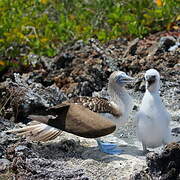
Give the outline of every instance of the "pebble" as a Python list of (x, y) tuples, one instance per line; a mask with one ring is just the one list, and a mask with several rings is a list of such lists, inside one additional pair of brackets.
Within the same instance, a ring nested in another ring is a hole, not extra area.
[(0, 172), (3, 172), (5, 169), (6, 171), (6, 169), (10, 163), (11, 162), (7, 159), (3, 159), (5, 158), (1, 159), (0, 160)]
[(26, 148), (27, 150), (27, 147), (23, 145), (20, 145), (15, 148), (15, 152), (24, 151)]

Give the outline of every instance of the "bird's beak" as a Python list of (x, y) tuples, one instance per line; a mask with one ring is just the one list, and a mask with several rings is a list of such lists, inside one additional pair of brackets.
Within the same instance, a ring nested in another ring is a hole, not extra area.
[(127, 75), (125, 75), (125, 77), (124, 75), (122, 79), (122, 77), (117, 79), (117, 82), (120, 83), (130, 83), (135, 82), (135, 79)]
[(148, 86), (149, 86), (155, 82), (156, 80), (156, 76), (146, 76), (146, 81), (148, 82)]

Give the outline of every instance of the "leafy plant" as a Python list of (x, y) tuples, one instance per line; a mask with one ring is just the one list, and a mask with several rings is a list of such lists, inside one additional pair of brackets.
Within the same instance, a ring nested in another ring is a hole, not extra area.
[(64, 44), (77, 39), (81, 39), (85, 40), (94, 36), (102, 41), (106, 41), (117, 38), (121, 36), (127, 36), (132, 38), (137, 37), (143, 37), (149, 33), (168, 29), (180, 11), (180, 6), (177, 0), (156, 0), (155, 2), (151, 0), (81, 0), (27, 0), (29, 1), (19, 0), (14, 1), (10, 0), (0, 0), (0, 69), (8, 64), (4, 61), (16, 59), (19, 62), (24, 62), (27, 58), (28, 54), (32, 53), (40, 55), (53, 56), (57, 53), (57, 49)]

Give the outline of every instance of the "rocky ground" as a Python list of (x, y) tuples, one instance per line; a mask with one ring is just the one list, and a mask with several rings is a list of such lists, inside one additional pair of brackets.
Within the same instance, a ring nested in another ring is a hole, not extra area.
[[(171, 126), (174, 141), (180, 141), (180, 46), (180, 36), (179, 32), (162, 32), (150, 36), (144, 39), (139, 39), (129, 42), (125, 39), (121, 39), (115, 40), (103, 45), (91, 38), (88, 43), (80, 41), (61, 49), (59, 55), (50, 59), (33, 55), (28, 56), (33, 63), (33, 66), (29, 67), (24, 71), (21, 69), (18, 70), (21, 75), (13, 74), (14, 70), (10, 69), (5, 72), (1, 77), (0, 93), (2, 98), (0, 102), (5, 106), (1, 109), (0, 128), (0, 179), (47, 179), (84, 179), (145, 179), (180, 179), (179, 173), (180, 171), (179, 163), (180, 159), (180, 148), (178, 144), (172, 144), (168, 146), (163, 150), (160, 148), (154, 149), (155, 153), (151, 153), (146, 156), (142, 154), (141, 145), (137, 140), (135, 130), (134, 115), (138, 108), (144, 92), (143, 72), (150, 68), (155, 68), (160, 71), (162, 83), (161, 90), (161, 95), (166, 106), (172, 117)], [(54, 105), (68, 98), (79, 95), (86, 95), (90, 96), (97, 91), (106, 90), (107, 80), (109, 76), (115, 70), (122, 70), (138, 79), (135, 84), (127, 87), (134, 100), (134, 109), (127, 125), (121, 128), (115, 135), (107, 136), (107, 139), (113, 140), (117, 138), (123, 149), (124, 153), (120, 155), (107, 155), (98, 151), (96, 141), (92, 139), (81, 138), (65, 132), (53, 141), (46, 143), (29, 142), (14, 135), (5, 133), (6, 130), (24, 125), (13, 123), (20, 121), (26, 122), (27, 115), (32, 113), (38, 113), (41, 107)], [(24, 97), (24, 94), (32, 97), (30, 102), (28, 99), (22, 102), (22, 99), (16, 97)], [(8, 82), (5, 78), (9, 78)]]

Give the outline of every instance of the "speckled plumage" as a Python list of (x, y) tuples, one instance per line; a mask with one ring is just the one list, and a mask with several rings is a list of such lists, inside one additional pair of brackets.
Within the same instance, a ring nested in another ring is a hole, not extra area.
[(121, 114), (121, 113), (120, 109), (115, 106), (112, 102), (105, 98), (93, 97), (81, 96), (83, 97), (77, 97), (70, 99), (72, 100), (67, 101), (67, 102), (79, 104), (85, 107), (94, 112), (101, 113), (109, 113), (113, 115), (114, 116), (120, 116)]

